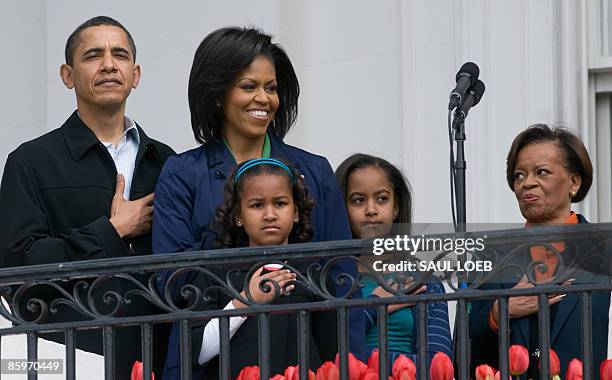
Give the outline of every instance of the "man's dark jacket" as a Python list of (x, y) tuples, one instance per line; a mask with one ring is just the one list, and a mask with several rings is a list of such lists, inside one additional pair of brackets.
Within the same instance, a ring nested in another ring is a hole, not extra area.
[[(151, 254), (151, 235), (147, 234), (133, 239), (121, 239), (109, 220), (112, 199), (115, 192), (117, 171), (114, 163), (106, 148), (83, 122), (75, 111), (61, 127), (22, 145), (9, 155), (4, 170), (0, 192), (0, 267), (21, 266)], [(131, 187), (130, 199), (134, 200), (152, 193), (165, 160), (175, 153), (169, 146), (149, 138), (138, 125), (140, 141)], [(138, 327), (117, 328), (115, 337), (116, 379), (127, 379), (134, 360), (141, 358), (140, 332)], [(77, 347), (90, 352), (103, 353), (102, 335), (100, 329), (77, 332)], [(159, 374), (165, 358), (167, 333), (164, 325), (154, 331), (154, 364)], [(113, 279), (97, 293), (97, 305), (103, 313), (110, 310), (102, 301), (102, 290), (114, 290), (123, 294), (134, 286), (126, 281)], [(120, 315), (150, 314), (159, 312), (142, 298), (137, 295)], [(51, 313), (46, 322), (84, 320), (84, 316), (69, 307), (60, 305), (57, 313)], [(37, 296), (49, 302), (60, 295), (47, 288), (30, 290), (28, 297)], [(47, 334), (46, 338), (57, 341), (63, 341), (63, 334)], [(65, 282), (63, 287), (71, 292), (75, 282)], [(140, 282), (147, 280), (144, 275), (136, 275)]]

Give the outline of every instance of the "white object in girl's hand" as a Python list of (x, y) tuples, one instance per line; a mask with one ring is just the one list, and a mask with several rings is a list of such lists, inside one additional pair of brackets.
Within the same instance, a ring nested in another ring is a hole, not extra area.
[(271, 263), (269, 264), (265, 264), (263, 268), (268, 271), (275, 271), (279, 270), (283, 268), (283, 265), (281, 264), (277, 264)]

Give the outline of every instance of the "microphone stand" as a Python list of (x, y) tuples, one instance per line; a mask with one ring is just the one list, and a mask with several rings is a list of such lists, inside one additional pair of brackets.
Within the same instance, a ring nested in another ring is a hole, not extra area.
[[(461, 105), (455, 109), (454, 117), (452, 123), (452, 127), (457, 150), (456, 159), (453, 164), (453, 179), (456, 205), (457, 217), (455, 228), (456, 233), (466, 233), (466, 164), (464, 150), (464, 141), (466, 140), (465, 129), (465, 120), (470, 108), (477, 104), (484, 93), (485, 87), (483, 81), (477, 80), (474, 84), (472, 88), (467, 94)], [(462, 254), (461, 256), (464, 264), (465, 258)]]
[[(466, 166), (464, 147), (464, 143), (466, 139), (465, 130), (465, 113), (455, 110), (452, 126), (454, 133), (454, 139), (456, 143), (456, 159), (454, 163), (454, 186), (457, 214), (457, 218), (455, 228), (455, 233), (466, 233)], [(464, 300), (457, 300), (457, 312), (455, 322), (455, 333), (459, 335), (454, 337), (454, 352), (457, 357), (455, 358), (458, 368), (458, 379), (469, 379), (470, 361), (469, 324), (469, 304)], [(463, 272), (457, 272), (458, 288), (463, 289), (468, 287), (467, 280), (467, 275)], [(460, 254), (458, 258), (461, 268), (465, 268), (466, 259), (465, 254)], [(462, 319), (460, 309), (464, 309), (465, 313)], [(466, 367), (460, 363), (468, 363)]]
[(455, 233), (466, 232), (466, 165), (464, 149), (464, 141), (466, 140), (465, 129), (465, 118), (464, 113), (456, 111), (453, 120), (454, 138), (456, 142), (456, 159), (454, 165), (454, 169), (455, 179), (454, 183), (455, 189), (455, 196), (457, 212), (457, 223), (455, 227)]
[[(466, 139), (465, 130), (465, 113), (455, 110), (452, 126), (454, 133), (454, 139), (456, 143), (456, 158), (453, 166), (454, 172), (454, 187), (457, 216), (455, 228), (455, 233), (466, 233), (466, 169), (467, 167), (465, 159), (464, 143)], [(457, 276), (459, 288), (467, 288), (467, 276), (462, 272)], [(464, 269), (466, 257), (463, 253), (458, 259)]]
[[(464, 235), (467, 231), (466, 216), (466, 166), (464, 147), (464, 143), (466, 139), (465, 130), (465, 122), (469, 109), (478, 103), (485, 90), (483, 81), (477, 80), (460, 106), (455, 111), (451, 127), (453, 132), (457, 150), (456, 157), (452, 169), (457, 215), (455, 230), (456, 234)], [(470, 364), (471, 358), (469, 336), (469, 323), (470, 303), (464, 299), (459, 298), (457, 302), (457, 312), (458, 318), (455, 319), (455, 333), (459, 336), (454, 339), (454, 350), (458, 366), (458, 379), (463, 380), (469, 379)], [(458, 292), (468, 287), (468, 275), (463, 271), (457, 271)], [(461, 266), (461, 270), (465, 268), (467, 252), (458, 256), (458, 262)]]

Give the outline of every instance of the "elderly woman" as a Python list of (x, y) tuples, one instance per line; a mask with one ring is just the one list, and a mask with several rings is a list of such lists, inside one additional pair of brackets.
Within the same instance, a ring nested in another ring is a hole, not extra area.
[[(537, 124), (520, 133), (513, 142), (507, 158), (507, 180), (510, 188), (516, 196), (521, 213), (526, 221), (526, 227), (548, 224), (578, 224), (587, 223), (586, 218), (571, 211), (571, 204), (584, 200), (592, 183), (593, 171), (587, 150), (579, 138), (563, 128), (552, 128), (543, 124)], [(580, 333), (581, 320), (578, 294), (568, 293), (549, 296), (550, 314), (550, 344), (561, 359), (561, 374), (565, 373), (569, 361), (573, 358), (583, 358)], [(531, 357), (530, 366), (525, 378), (538, 379), (539, 336), (538, 331), (538, 302), (536, 296), (509, 297), (508, 305), (510, 322), (510, 344), (521, 344), (528, 348)], [(472, 367), (485, 363), (497, 367), (499, 308), (497, 301), (483, 300), (474, 302), (470, 318), (470, 333), (472, 340)], [(611, 295), (603, 293), (592, 293), (593, 363), (597, 366), (606, 356), (607, 347), (608, 313)], [(552, 281), (557, 274), (558, 257), (543, 247), (531, 246), (515, 258), (524, 269), (532, 261), (545, 262), (546, 272), (536, 271), (535, 278), (538, 283)], [(481, 289), (528, 288), (533, 286), (523, 274), (509, 274), (504, 271), (500, 276), (496, 276), (496, 282), (485, 285)], [(582, 270), (563, 284), (605, 282), (609, 280), (592, 272)], [(576, 255), (586, 251), (589, 247), (578, 244), (576, 248), (560, 243), (553, 243), (567, 263)]]
[[(299, 84), (289, 57), (280, 46), (271, 42), (271, 37), (254, 28), (225, 27), (210, 33), (201, 43), (196, 51), (190, 75), (188, 93), (192, 128), (196, 140), (201, 146), (168, 159), (160, 175), (155, 194), (153, 229), (153, 254), (212, 249), (216, 237), (210, 226), (216, 209), (223, 202), (225, 183), (238, 163), (255, 158), (268, 157), (281, 159), (297, 168), (303, 177), (310, 195), (315, 202), (312, 218), (314, 233), (313, 241), (321, 241), (351, 239), (351, 233), (342, 196), (328, 160), (284, 143), (283, 139), (296, 119), (299, 93)], [(361, 310), (351, 310), (351, 324), (350, 349), (358, 355), (363, 351), (364, 321)], [(165, 378), (173, 378), (178, 372), (178, 335), (175, 327), (169, 346), (169, 357), (166, 364), (167, 372)], [(356, 265), (344, 263), (344, 267), (335, 269), (334, 276), (342, 271), (356, 275)], [(334, 344), (328, 344), (324, 360), (332, 359), (337, 349)], [(334, 323), (330, 323), (329, 338), (335, 337)]]

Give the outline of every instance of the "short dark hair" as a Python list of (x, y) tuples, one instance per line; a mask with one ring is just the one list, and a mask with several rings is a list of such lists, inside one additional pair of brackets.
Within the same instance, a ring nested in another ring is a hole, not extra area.
[(270, 129), (282, 140), (297, 117), (298, 108), (299, 84), (294, 69), (288, 56), (280, 46), (271, 42), (271, 37), (256, 28), (225, 27), (208, 34), (196, 50), (189, 78), (188, 93), (192, 129), (197, 142), (202, 143), (213, 140), (221, 140), (223, 133), (223, 110), (218, 105), (223, 103), (229, 89), (239, 74), (245, 70), (257, 57), (262, 55), (270, 59), (274, 65), (277, 82), (277, 91), (280, 102)]
[(128, 30), (118, 21), (108, 16), (97, 16), (86, 21), (77, 27), (71, 34), (66, 42), (65, 51), (65, 58), (66, 64), (71, 65), (73, 64), (74, 54), (79, 42), (80, 33), (87, 28), (104, 25), (112, 26), (120, 28), (126, 33), (134, 61), (136, 60), (136, 49), (134, 41)]
[(356, 170), (368, 167), (375, 167), (382, 170), (393, 187), (394, 197), (397, 203), (399, 211), (398, 216), (394, 219), (394, 223), (406, 225), (410, 224), (412, 215), (411, 209), (412, 205), (412, 196), (409, 183), (401, 171), (385, 159), (365, 154), (358, 153), (350, 156), (341, 163), (335, 171), (335, 175), (346, 203), (350, 175)]
[(260, 164), (249, 168), (236, 179), (236, 173), (246, 164), (251, 161), (246, 161), (238, 165), (228, 180), (225, 189), (224, 203), (217, 208), (212, 228), (217, 236), (216, 246), (230, 248), (248, 246), (249, 238), (243, 227), (236, 226), (235, 221), (240, 212), (240, 203), (244, 188), (244, 184), (250, 179), (263, 174), (272, 174), (281, 176), (287, 179), (292, 189), (293, 201), (298, 210), (299, 221), (295, 223), (289, 236), (289, 243), (298, 243), (310, 241), (314, 235), (311, 214), (315, 204), (307, 189), (303, 178), (295, 168), (285, 162), (291, 172), (291, 178), (288, 172), (281, 167), (269, 164)]
[(554, 142), (559, 148), (562, 154), (562, 163), (568, 172), (578, 174), (581, 178), (581, 185), (576, 195), (572, 198), (572, 202), (580, 202), (585, 198), (592, 184), (593, 178), (593, 167), (587, 150), (580, 138), (575, 135), (562, 126), (553, 126), (552, 129), (549, 125), (540, 123), (529, 127), (518, 135), (513, 141), (507, 157), (506, 169), (507, 181), (511, 190), (514, 191), (514, 172), (520, 151), (527, 146), (533, 144), (547, 142)]

